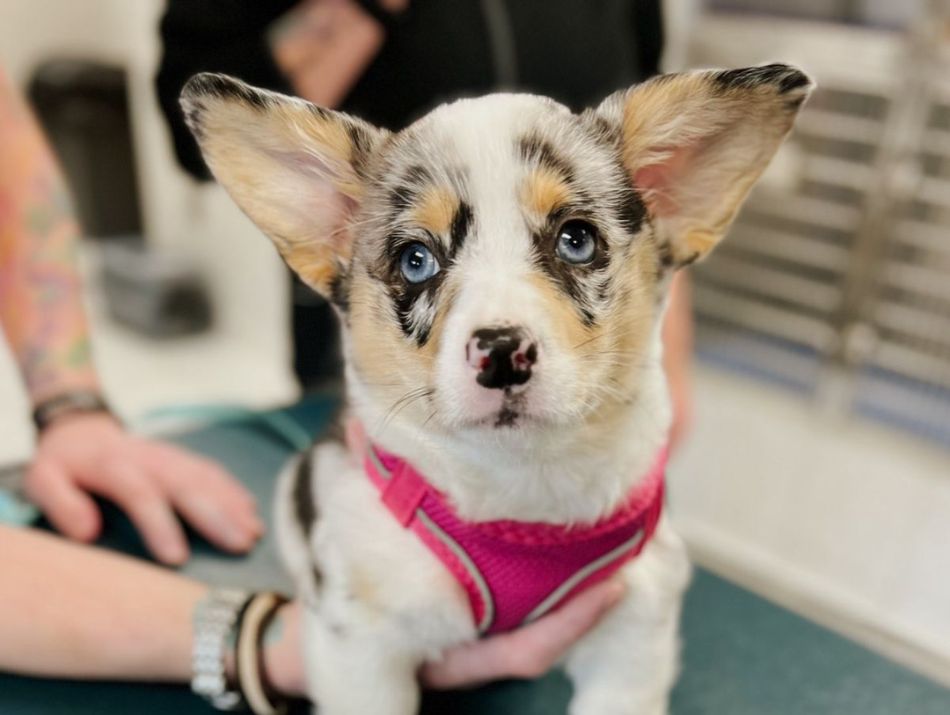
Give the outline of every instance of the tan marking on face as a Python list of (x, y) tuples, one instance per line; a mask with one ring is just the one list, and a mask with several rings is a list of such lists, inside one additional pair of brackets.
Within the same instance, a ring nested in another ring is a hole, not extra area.
[(440, 287), (436, 312), (430, 330), (427, 342), (422, 346), (418, 350), (430, 364), (434, 366), (442, 340), (442, 334), (446, 320), (458, 292), (458, 287), (454, 281), (449, 280)]
[[(433, 384), (435, 352), (440, 326), (438, 317), (433, 326), (429, 341), (421, 349), (411, 340), (406, 339), (395, 320), (385, 287), (360, 268), (353, 276), (350, 288), (350, 335), (348, 360), (356, 369), (378, 404), (393, 405), (411, 390)], [(414, 414), (421, 420), (427, 416), (430, 409), (428, 400), (422, 398), (410, 400), (398, 409), (403, 418)]]
[(658, 302), (658, 289), (655, 268), (657, 261), (657, 248), (653, 241), (642, 241), (633, 252), (618, 277), (618, 291), (623, 298), (617, 301), (605, 319), (605, 327), (612, 335), (612, 348), (615, 357), (609, 380), (623, 390), (630, 390), (639, 380), (638, 372), (629, 370), (629, 365), (639, 362), (652, 339), (652, 333)]
[(615, 298), (610, 309), (595, 326), (587, 327), (577, 314), (571, 301), (545, 275), (538, 273), (530, 277), (550, 317), (559, 349), (568, 351), (590, 376), (589, 399), (597, 408), (585, 418), (593, 425), (603, 425), (618, 417), (627, 408), (622, 395), (632, 397), (641, 377), (639, 371), (631, 368), (640, 364), (651, 343), (657, 307), (657, 289), (655, 270), (657, 249), (652, 241), (645, 241), (643, 246), (634, 250), (622, 265), (613, 267)]
[(452, 223), (459, 206), (459, 198), (450, 190), (444, 187), (433, 187), (426, 189), (418, 199), (412, 213), (412, 219), (421, 227), (436, 235), (447, 235), (451, 228)]
[(521, 201), (527, 211), (542, 217), (549, 215), (553, 210), (568, 202), (571, 195), (569, 186), (560, 175), (553, 171), (543, 168), (538, 168), (531, 172), (524, 180), (521, 193)]
[(572, 349), (576, 346), (599, 335), (604, 327), (597, 325), (588, 328), (578, 316), (571, 300), (560, 291), (551, 281), (549, 277), (539, 272), (532, 272), (528, 278), (540, 297), (547, 315), (551, 317), (551, 324), (560, 333), (565, 349)]

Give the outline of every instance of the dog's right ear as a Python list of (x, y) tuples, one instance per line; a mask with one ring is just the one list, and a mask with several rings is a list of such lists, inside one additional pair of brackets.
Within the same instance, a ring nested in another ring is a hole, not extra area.
[(386, 133), (358, 119), (293, 98), (251, 87), (225, 75), (202, 73), (189, 80), (181, 93), (181, 103), (187, 122), (212, 173), (252, 221), (272, 239), (288, 265), (311, 287), (329, 298), (336, 277), (346, 270), (353, 246), (347, 222), (363, 197), (365, 172), (370, 156)]

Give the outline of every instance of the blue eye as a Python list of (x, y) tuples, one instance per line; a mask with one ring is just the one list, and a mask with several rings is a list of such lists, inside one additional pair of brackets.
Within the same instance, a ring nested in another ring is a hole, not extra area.
[(421, 243), (416, 242), (407, 246), (400, 255), (400, 268), (403, 275), (409, 283), (417, 284), (429, 280), (440, 272), (440, 265), (430, 250)]
[(596, 250), (596, 229), (589, 223), (579, 220), (571, 220), (562, 225), (558, 232), (556, 249), (559, 257), (566, 262), (573, 264), (586, 264), (593, 260)]

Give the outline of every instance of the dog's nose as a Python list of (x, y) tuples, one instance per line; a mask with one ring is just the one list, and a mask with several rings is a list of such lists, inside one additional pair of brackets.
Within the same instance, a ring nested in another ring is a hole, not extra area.
[(532, 368), (537, 361), (537, 346), (522, 329), (515, 327), (495, 327), (475, 330), (466, 347), (466, 357), (469, 364), (478, 371), (476, 377), (477, 382), (484, 387), (500, 389), (523, 384), (531, 377)]

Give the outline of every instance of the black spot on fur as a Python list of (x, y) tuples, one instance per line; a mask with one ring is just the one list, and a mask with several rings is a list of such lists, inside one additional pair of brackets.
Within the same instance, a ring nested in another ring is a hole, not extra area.
[[(302, 453), (293, 477), (292, 491), (291, 495), (293, 512), (305, 540), (309, 541), (319, 515), (316, 499), (312, 485), (313, 463), (316, 450), (321, 445), (332, 442), (343, 444), (345, 440), (343, 425), (339, 409), (324, 431), (315, 439), (311, 447)], [(314, 563), (311, 568), (311, 574), (315, 591), (320, 589), (323, 580), (319, 565)]]
[(244, 83), (227, 75), (215, 73), (201, 73), (194, 76), (184, 85), (181, 96), (183, 100), (193, 102), (204, 96), (210, 96), (225, 99), (236, 99), (259, 110), (263, 110), (267, 108), (270, 102), (268, 93), (255, 89)]
[(410, 208), (421, 191), (431, 180), (431, 175), (426, 168), (417, 164), (408, 168), (398, 183), (390, 190), (388, 201), (392, 209), (394, 216)]
[(810, 83), (810, 79), (798, 69), (788, 65), (776, 63), (762, 66), (722, 71), (714, 75), (714, 81), (724, 88), (750, 88), (763, 84), (772, 84), (778, 87), (779, 93), (784, 94), (806, 86)]
[(513, 426), (517, 421), (524, 407), (524, 393), (513, 394), (510, 388), (506, 388), (504, 401), (494, 424), (496, 428)]
[(394, 213), (400, 213), (408, 209), (412, 204), (416, 195), (416, 191), (413, 187), (401, 185), (391, 189), (388, 198), (388, 202)]
[(426, 184), (431, 183), (432, 179), (430, 172), (423, 165), (413, 165), (408, 168), (404, 176), (404, 181), (420, 188)]
[(671, 245), (667, 241), (663, 241), (659, 244), (658, 249), (659, 261), (662, 268), (667, 269), (672, 267), (674, 263), (674, 258)]
[(363, 126), (349, 120), (346, 124), (346, 129), (348, 133), (353, 147), (351, 155), (351, 162), (356, 173), (360, 178), (367, 179), (367, 168), (373, 145), (372, 139), (368, 130)]
[(602, 115), (593, 110), (587, 110), (581, 116), (588, 121), (590, 127), (593, 135), (596, 140), (607, 144), (615, 148), (619, 148), (621, 140), (621, 131), (619, 126)]
[(557, 255), (556, 248), (557, 234), (562, 220), (565, 216), (582, 217), (583, 215), (577, 207), (563, 207), (549, 217), (548, 225), (542, 230), (533, 234), (534, 262), (573, 302), (583, 322), (589, 327), (595, 325), (596, 319), (589, 303), (588, 292), (584, 286), (597, 277), (591, 274), (601, 274), (609, 264), (609, 255), (606, 244), (598, 232), (595, 256), (590, 263), (582, 265), (572, 265), (563, 260)]
[(518, 148), (519, 154), (524, 161), (535, 163), (558, 174), (569, 183), (574, 180), (574, 171), (570, 162), (559, 153), (551, 142), (533, 134), (521, 138), (518, 142)]
[(311, 114), (322, 120), (328, 120), (332, 118), (332, 111), (318, 105), (308, 103), (307, 106)]
[(350, 274), (341, 267), (334, 276), (330, 284), (330, 300), (339, 310), (345, 313), (349, 311)]
[(699, 251), (695, 251), (689, 256), (681, 262), (680, 266), (685, 267), (690, 265), (697, 261), (701, 255)]
[(317, 509), (312, 487), (312, 477), (314, 448), (310, 447), (301, 457), (295, 473), (292, 494), (295, 517), (305, 538), (308, 540), (317, 517)]
[(639, 193), (630, 183), (625, 170), (621, 167), (622, 175), (624, 182), (620, 200), (615, 209), (618, 221), (629, 234), (637, 233), (641, 228), (647, 214), (646, 206), (642, 200)]
[[(445, 268), (450, 262), (444, 252), (441, 242), (436, 240), (420, 241), (420, 237), (414, 234), (397, 231), (388, 237), (385, 252), (371, 274), (376, 280), (386, 283), (398, 323), (406, 337), (413, 338), (420, 347), (428, 341), (431, 325), (412, 324), (412, 311), (417, 301), (425, 294), (432, 303), (444, 278)], [(443, 269), (427, 282), (413, 284), (405, 280), (400, 267), (400, 260), (403, 249), (415, 242), (424, 242)]]
[(473, 218), (473, 213), (471, 205), (464, 201), (460, 201), (452, 222), (450, 232), (450, 252), (453, 257), (457, 254), (462, 247), (467, 237), (470, 230)]
[(419, 347), (424, 346), (429, 340), (431, 329), (431, 324), (414, 324), (412, 320), (412, 312), (417, 302), (425, 294), (431, 302), (442, 280), (441, 272), (427, 282), (420, 284), (411, 284), (399, 279), (398, 284), (391, 284), (390, 293), (400, 327), (405, 336), (413, 339)]

